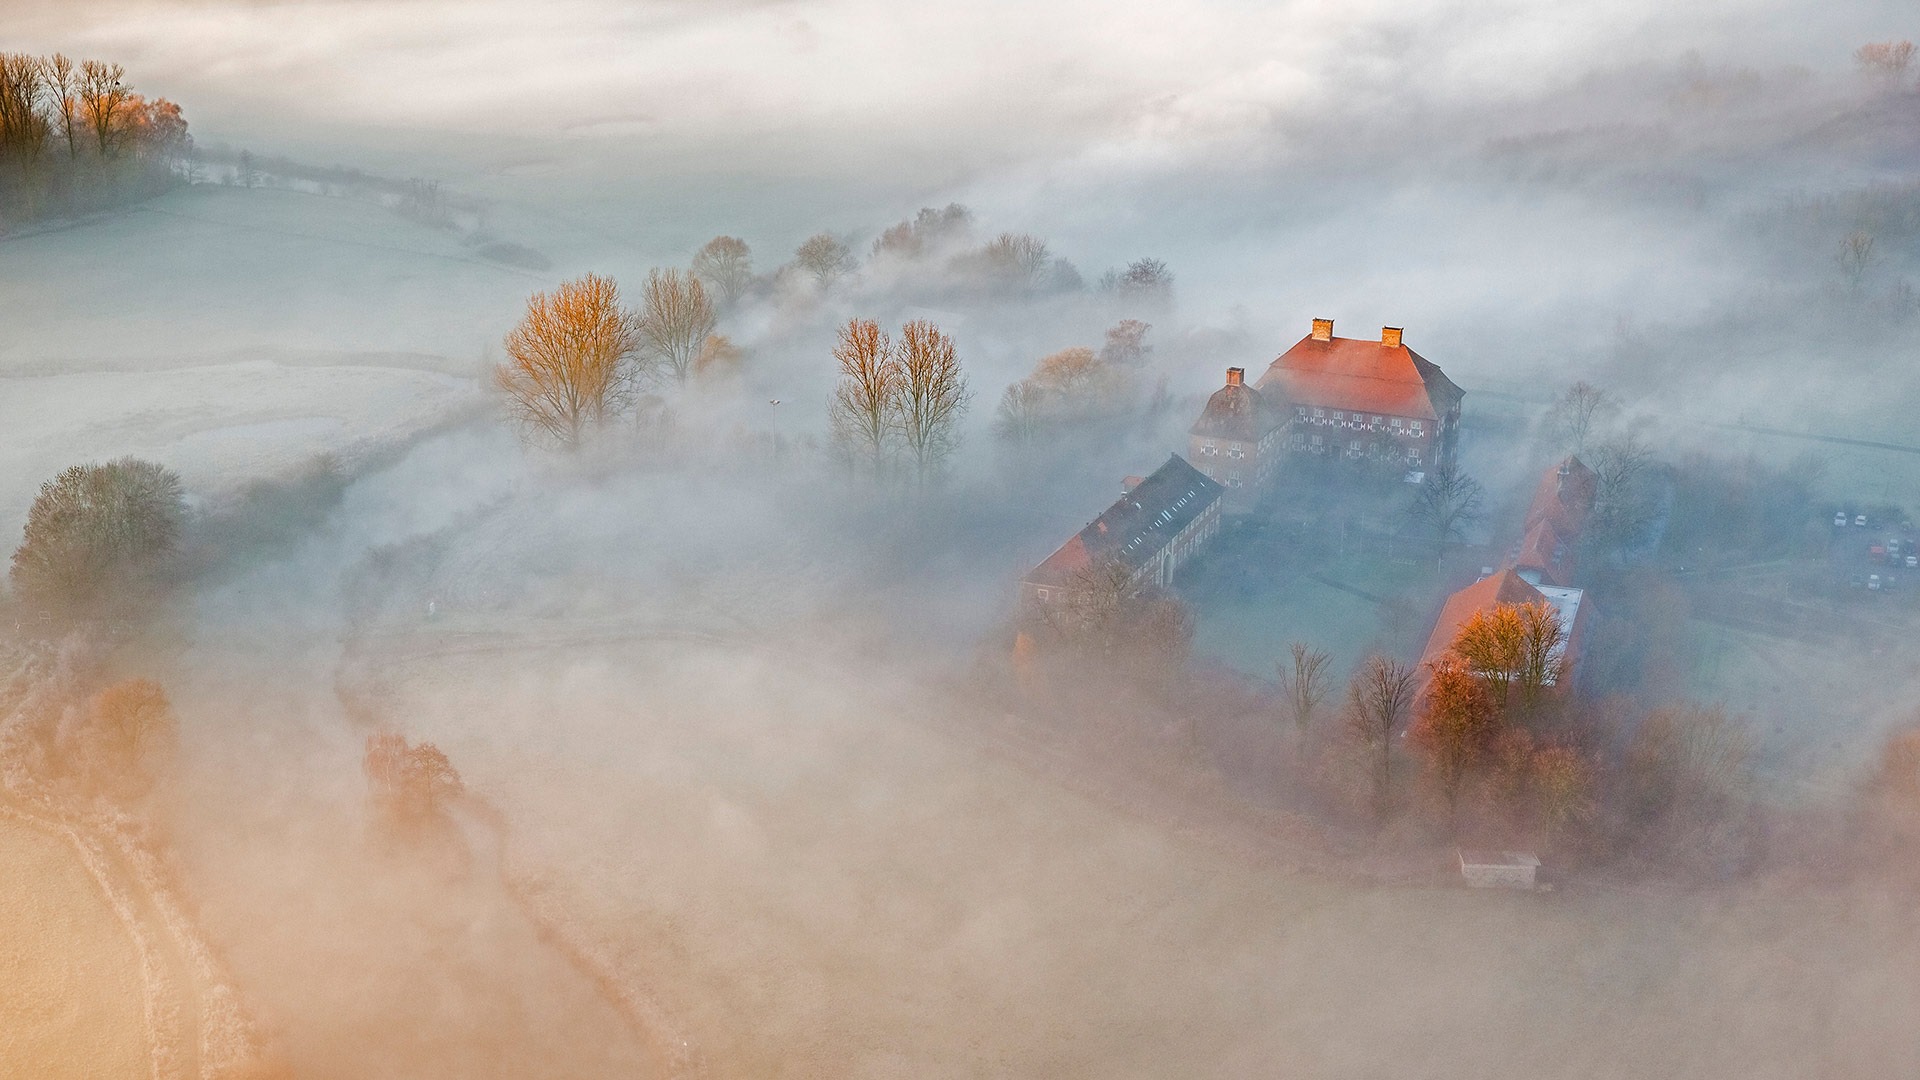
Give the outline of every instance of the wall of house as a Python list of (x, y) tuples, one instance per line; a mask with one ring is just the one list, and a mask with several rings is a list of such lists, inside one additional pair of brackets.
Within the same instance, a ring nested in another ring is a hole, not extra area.
[(1452, 429), (1446, 422), (1376, 413), (1355, 413), (1323, 406), (1296, 406), (1288, 448), (1298, 452), (1365, 458), (1391, 455), (1414, 466), (1431, 467), (1448, 457)]
[(1190, 435), (1188, 460), (1204, 474), (1224, 487), (1223, 500), (1227, 513), (1243, 513), (1252, 509), (1259, 499), (1261, 488), (1272, 479), (1284, 446), (1285, 428), (1277, 428), (1257, 442)]

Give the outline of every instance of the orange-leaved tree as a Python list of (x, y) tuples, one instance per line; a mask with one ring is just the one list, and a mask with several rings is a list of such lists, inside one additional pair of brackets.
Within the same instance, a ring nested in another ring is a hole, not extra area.
[(1509, 703), (1512, 692), (1517, 689), (1524, 704), (1533, 705), (1545, 687), (1557, 680), (1558, 649), (1564, 638), (1563, 622), (1557, 609), (1549, 602), (1525, 604), (1499, 604), (1471, 615), (1457, 633), (1450, 649), (1470, 671), (1489, 682), (1500, 704)]
[(526, 314), (503, 342), (509, 359), (495, 369), (494, 382), (505, 396), (512, 416), (526, 431), (569, 447), (578, 445), (590, 429), (606, 422), (632, 399), (637, 384), (634, 363), (640, 339), (636, 316), (622, 304), (617, 284), (610, 278), (592, 274), (559, 284), (551, 293), (537, 292), (529, 299)]
[(384, 812), (398, 819), (418, 819), (437, 813), (453, 798), (464, 790), (462, 781), (447, 756), (432, 743), (409, 744), (403, 736), (393, 733), (377, 733), (368, 737), (363, 765), (375, 803)]
[(1486, 682), (1460, 662), (1442, 661), (1434, 666), (1422, 709), (1410, 734), (1426, 757), (1430, 774), (1446, 805), (1450, 828), (1456, 823), (1459, 799), (1469, 778), (1484, 760), (1499, 729), (1498, 705)]

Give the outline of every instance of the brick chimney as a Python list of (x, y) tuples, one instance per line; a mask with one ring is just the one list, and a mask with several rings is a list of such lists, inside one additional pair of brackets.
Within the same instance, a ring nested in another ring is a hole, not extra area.
[(1333, 334), (1333, 319), (1312, 319), (1312, 339), (1318, 341), (1331, 341)]
[(1381, 339), (1383, 346), (1394, 348), (1400, 347), (1402, 343), (1403, 329), (1399, 327), (1383, 327)]
[(1240, 367), (1229, 367), (1226, 373), (1226, 386), (1242, 386), (1244, 382), (1244, 369)]

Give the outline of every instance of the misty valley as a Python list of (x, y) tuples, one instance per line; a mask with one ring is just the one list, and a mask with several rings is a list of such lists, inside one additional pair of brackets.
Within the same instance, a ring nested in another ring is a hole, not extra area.
[(998, 4), (943, 11), (829, 0), (765, 4), (116, 0), (95, 7), (17, 0), (0, 26), (0, 851), (0, 1078), (1171, 1077), (1894, 1077), (1920, 1074), (1920, 93), (1912, 10), (1882, 2), (1683, 11), (1613, 0), (1576, 14), (1467, 5)]

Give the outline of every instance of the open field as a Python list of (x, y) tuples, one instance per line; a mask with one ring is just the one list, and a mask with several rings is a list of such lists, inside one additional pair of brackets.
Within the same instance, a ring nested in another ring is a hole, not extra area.
[(0, 1076), (12, 1080), (49, 1080), (146, 1077), (150, 1066), (138, 959), (128, 934), (66, 842), (0, 814)]
[[(1069, 792), (926, 722), (910, 688), (848, 670), (823, 684), (818, 673), (838, 663), (806, 646), (777, 661), (763, 645), (746, 665), (729, 646), (650, 642), (550, 649), (525, 639), (521, 672), (502, 673), (492, 655), (436, 655), (388, 667), (389, 706), (422, 736), (437, 739), (518, 823), (577, 919), (620, 947), (630, 974), (658, 994), (719, 1075), (1357, 1076), (1385, 1075), (1792, 1076), (1839, 1059), (1843, 1076), (1920, 1064), (1920, 1048), (1899, 1037), (1915, 991), (1899, 974), (1920, 952), (1889, 899), (1808, 894), (1491, 896), (1445, 888), (1370, 888), (1295, 873), (1168, 832), (1150, 806), (1106, 806)], [(1801, 961), (1842, 954), (1851, 966)]]

